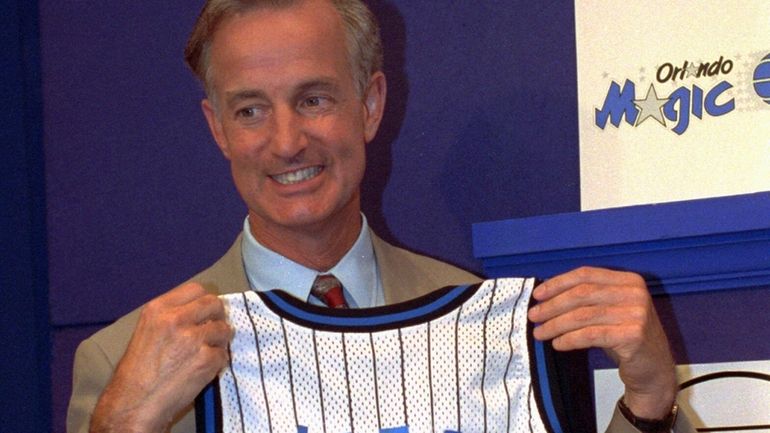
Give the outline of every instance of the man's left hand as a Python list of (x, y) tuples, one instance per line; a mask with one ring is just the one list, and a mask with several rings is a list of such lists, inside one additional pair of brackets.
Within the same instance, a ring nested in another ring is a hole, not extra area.
[(660, 419), (669, 413), (675, 398), (677, 386), (673, 360), (667, 339), (657, 315), (643, 278), (637, 274), (596, 268), (583, 267), (549, 279), (534, 289), (533, 296), (539, 303), (529, 310), (529, 320), (541, 324), (533, 330), (535, 338), (542, 340), (552, 339), (553, 348), (562, 351), (595, 347), (603, 348), (618, 365), (621, 379), (625, 385), (624, 401), (636, 416), (651, 419)]

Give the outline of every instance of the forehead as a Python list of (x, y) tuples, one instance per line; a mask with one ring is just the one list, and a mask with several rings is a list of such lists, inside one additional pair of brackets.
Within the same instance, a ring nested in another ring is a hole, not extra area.
[(290, 78), (291, 74), (311, 71), (323, 75), (341, 75), (350, 76), (344, 29), (341, 18), (330, 2), (322, 0), (306, 0), (285, 8), (259, 8), (234, 15), (223, 20), (213, 37), (210, 49), (211, 76), (214, 86), (218, 87), (239, 76), (255, 75)]

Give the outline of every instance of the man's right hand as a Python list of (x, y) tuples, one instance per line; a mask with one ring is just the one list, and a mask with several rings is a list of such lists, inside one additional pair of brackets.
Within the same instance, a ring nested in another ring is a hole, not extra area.
[(90, 432), (163, 432), (179, 412), (192, 403), (196, 396), (228, 362), (227, 346), (234, 333), (225, 320), (224, 304), (215, 296), (207, 293), (202, 286), (196, 283), (186, 283), (152, 300), (143, 307), (135, 330), (124, 355), (117, 366), (114, 374), (95, 407), (90, 426)]

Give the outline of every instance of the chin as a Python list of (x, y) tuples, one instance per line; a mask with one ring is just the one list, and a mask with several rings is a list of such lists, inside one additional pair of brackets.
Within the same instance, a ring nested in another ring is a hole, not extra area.
[(333, 214), (333, 211), (328, 209), (324, 210), (314, 211), (305, 209), (289, 213), (284, 213), (281, 215), (276, 215), (273, 219), (274, 223), (289, 228), (299, 228), (309, 226), (314, 226), (322, 223), (330, 219)]

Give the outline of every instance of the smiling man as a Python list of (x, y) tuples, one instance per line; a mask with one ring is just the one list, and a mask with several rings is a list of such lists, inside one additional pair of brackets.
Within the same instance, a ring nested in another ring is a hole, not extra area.
[[(217, 145), (230, 162), (234, 184), (249, 210), (242, 233), (222, 259), (186, 283), (153, 300), (81, 343), (76, 357), (73, 394), (68, 415), (68, 431), (195, 432), (192, 401), (228, 362), (227, 344), (232, 336), (219, 294), (280, 287), (296, 297), (319, 305), (322, 300), (310, 292), (318, 274), (332, 273), (341, 281), (347, 305), (370, 307), (412, 299), (440, 287), (479, 281), (476, 276), (441, 262), (396, 248), (379, 239), (369, 228), (360, 210), (360, 186), (365, 170), (365, 145), (375, 137), (385, 107), (386, 87), (377, 25), (368, 9), (358, 0), (209, 0), (197, 22), (185, 52), (188, 63), (207, 89), (202, 108)], [(534, 297), (541, 303), (530, 311), (530, 319), (541, 324), (534, 333), (537, 338), (551, 340), (559, 351), (602, 346), (618, 363), (626, 389), (610, 432), (665, 431), (674, 423), (676, 384), (668, 344), (642, 279), (638, 275), (584, 268), (550, 279), (535, 290)], [(676, 431), (687, 431), (680, 417)]]
[(345, 45), (345, 36), (339, 15), (327, 4), (310, 3), (284, 9), (256, 10), (224, 20), (209, 46), (209, 86), (214, 89), (213, 98), (203, 101), (203, 109), (215, 139), (225, 157), (230, 160), (235, 185), (248, 207), (250, 231), (259, 243), (291, 260), (319, 270), (330, 269), (350, 248), (358, 236), (361, 226), (359, 186), (364, 175), (365, 144), (373, 139), (383, 114), (386, 88), (384, 74), (375, 70), (361, 86), (355, 81)]

